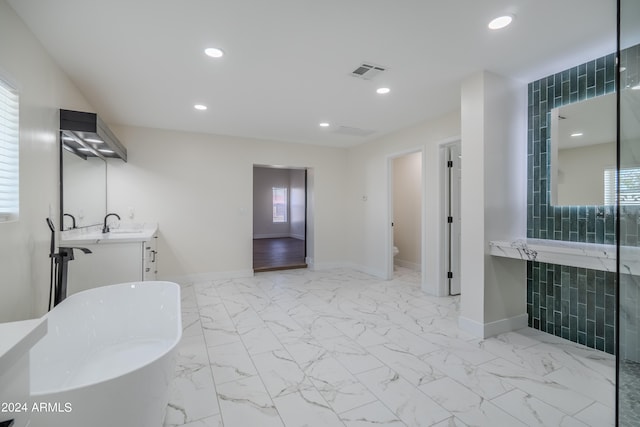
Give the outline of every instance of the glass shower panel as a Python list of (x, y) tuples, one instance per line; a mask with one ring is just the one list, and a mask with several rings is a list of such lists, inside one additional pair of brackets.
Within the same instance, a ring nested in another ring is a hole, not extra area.
[(617, 410), (618, 426), (640, 426), (640, 247), (640, 175), (640, 2), (636, 0), (620, 0), (619, 5), (620, 18), (619, 27), (619, 73), (618, 100), (619, 104), (618, 125), (618, 172), (616, 180), (618, 199), (617, 219), (618, 223), (618, 294), (617, 385), (618, 389)]

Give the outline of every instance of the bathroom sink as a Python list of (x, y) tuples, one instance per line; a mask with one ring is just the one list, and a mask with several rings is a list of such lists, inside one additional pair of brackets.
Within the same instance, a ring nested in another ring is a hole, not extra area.
[(63, 231), (60, 242), (61, 246), (82, 246), (88, 244), (100, 244), (138, 242), (146, 241), (154, 236), (158, 229), (157, 224), (149, 223), (143, 224), (133, 224), (110, 229), (109, 233), (103, 233), (100, 227), (93, 229), (73, 230)]

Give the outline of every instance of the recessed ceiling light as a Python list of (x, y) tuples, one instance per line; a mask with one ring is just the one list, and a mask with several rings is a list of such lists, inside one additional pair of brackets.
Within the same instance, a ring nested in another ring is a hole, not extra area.
[(583, 136), (583, 133), (581, 132), (577, 132), (573, 133), (569, 136), (574, 137), (578, 137)]
[(386, 87), (382, 87), (380, 88), (379, 88), (375, 91), (379, 94), (386, 94), (390, 92), (390, 89)]
[(494, 19), (488, 24), (488, 28), (494, 30), (501, 29), (507, 26), (511, 23), (513, 19), (513, 15), (503, 15), (505, 16), (501, 16)]
[(214, 58), (219, 58), (223, 56), (225, 54), (224, 53), (221, 49), (217, 48), (208, 48), (204, 51), (206, 55), (211, 57)]
[(327, 122), (322, 122), (318, 124), (320, 125), (318, 126), (323, 127), (328, 127), (331, 125)]
[(194, 108), (198, 110), (205, 111), (203, 110), (207, 110), (207, 106), (202, 104), (197, 104), (193, 106), (195, 107)]

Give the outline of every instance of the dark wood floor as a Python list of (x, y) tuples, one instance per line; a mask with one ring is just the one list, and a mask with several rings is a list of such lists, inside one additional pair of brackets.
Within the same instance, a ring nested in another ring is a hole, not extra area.
[(253, 239), (253, 267), (255, 272), (278, 270), (300, 268), (306, 268), (305, 257), (305, 240), (290, 238), (271, 238), (267, 239)]

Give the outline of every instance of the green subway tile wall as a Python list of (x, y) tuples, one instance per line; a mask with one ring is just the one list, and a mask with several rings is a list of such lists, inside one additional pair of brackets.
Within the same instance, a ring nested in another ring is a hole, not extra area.
[[(554, 206), (550, 204), (550, 157), (549, 153), (550, 113), (553, 108), (610, 93), (615, 92), (615, 54), (610, 54), (528, 84), (528, 140), (527, 237), (535, 238), (597, 243), (615, 244), (615, 206)], [(527, 282), (527, 307), (529, 326), (610, 353), (615, 352), (615, 273), (528, 261)], [(623, 237), (624, 241), (636, 245), (638, 240), (637, 209), (629, 209), (629, 216), (622, 219), (630, 233)]]

